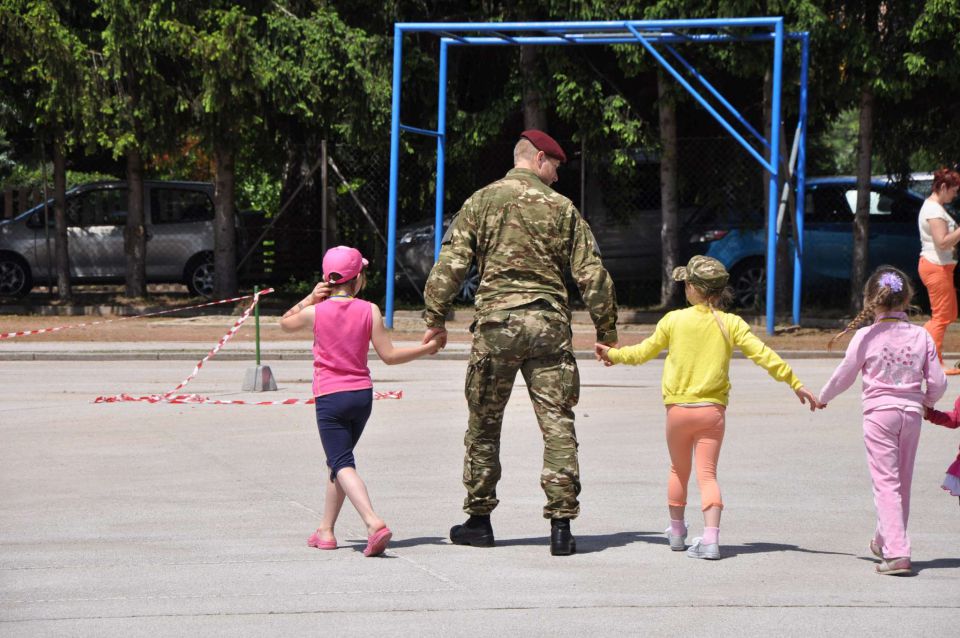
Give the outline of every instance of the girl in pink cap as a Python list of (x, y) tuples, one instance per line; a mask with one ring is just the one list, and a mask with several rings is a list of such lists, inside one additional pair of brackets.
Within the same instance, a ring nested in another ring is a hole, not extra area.
[(946, 377), (939, 361), (936, 345), (928, 332), (909, 322), (905, 313), (913, 297), (913, 288), (909, 278), (895, 267), (881, 266), (869, 278), (864, 289), (864, 308), (845, 329), (831, 340), (828, 348), (845, 333), (869, 321), (869, 325), (856, 331), (847, 348), (844, 358), (820, 393), (819, 400), (822, 408), (851, 385), (862, 372), (863, 433), (877, 512), (877, 522), (874, 535), (869, 544), (870, 550), (880, 561), (876, 568), (878, 574), (907, 574), (911, 572), (911, 548), (907, 531), (912, 477), (924, 409), (934, 405), (946, 390)]
[(382, 361), (388, 365), (409, 362), (423, 355), (436, 353), (442, 347), (436, 339), (412, 348), (397, 348), (393, 345), (379, 309), (375, 304), (355, 298), (367, 282), (364, 269), (368, 262), (356, 248), (337, 246), (327, 251), (323, 259), (323, 280), (307, 297), (285, 313), (279, 325), (287, 332), (311, 328), (314, 335), (314, 360), (313, 393), (316, 398), (316, 418), (329, 472), (326, 488), (324, 512), (320, 525), (308, 540), (308, 546), (329, 550), (337, 549), (334, 528), (345, 498), (349, 499), (366, 525), (368, 541), (363, 553), (368, 557), (383, 554), (392, 535), (391, 531), (373, 509), (365, 484), (357, 473), (353, 452), (372, 410), (372, 382), (367, 362), (368, 348), (371, 343)]

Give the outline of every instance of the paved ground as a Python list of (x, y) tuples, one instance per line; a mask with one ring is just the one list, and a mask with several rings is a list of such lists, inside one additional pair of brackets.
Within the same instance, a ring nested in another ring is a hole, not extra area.
[[(357, 516), (347, 508), (337, 532), (342, 548), (328, 553), (304, 545), (322, 510), (322, 454), (310, 406), (257, 407), (90, 403), (99, 394), (163, 392), (177, 384), (193, 367), (186, 361), (0, 361), (4, 399), (0, 409), (0, 636), (117, 636), (382, 634), (405, 636), (708, 635), (949, 635), (958, 613), (960, 507), (939, 488), (943, 470), (957, 452), (958, 433), (931, 426), (924, 432), (916, 471), (911, 526), (917, 575), (909, 578), (877, 577), (865, 546), (873, 527), (873, 506), (859, 428), (859, 392), (850, 390), (823, 413), (809, 415), (790, 392), (747, 361), (733, 361), (734, 391), (720, 473), (726, 504), (720, 562), (697, 561), (669, 551), (661, 534), (667, 520), (664, 502), (667, 467), (659, 389), (662, 362), (610, 369), (582, 360), (583, 393), (577, 416), (583, 479), (582, 516), (574, 523), (580, 554), (562, 558), (549, 556), (538, 478), (541, 441), (531, 408), (519, 386), (506, 414), (500, 506), (493, 516), (499, 546), (480, 550), (449, 545), (446, 530), (462, 519), (460, 478), (465, 410), (462, 394), (463, 360), (424, 360), (394, 368), (372, 363), (376, 388), (404, 390), (403, 400), (378, 401), (357, 455), (376, 507), (396, 533), (385, 558), (362, 558), (363, 532)], [(238, 392), (248, 362), (212, 360), (188, 389), (217, 398), (264, 398)], [(271, 398), (308, 397), (310, 367), (306, 361), (269, 359), (281, 389)], [(836, 360), (796, 359), (796, 372), (813, 388), (825, 382)], [(689, 518), (696, 535), (702, 527), (694, 507)], [(949, 398), (960, 391), (953, 376)]]

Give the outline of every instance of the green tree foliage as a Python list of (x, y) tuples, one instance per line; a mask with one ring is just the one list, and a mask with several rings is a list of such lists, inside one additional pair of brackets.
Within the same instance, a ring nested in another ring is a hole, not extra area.
[(0, 4), (0, 33), (4, 34), (0, 51), (2, 55), (1, 83), (12, 109), (4, 112), (13, 120), (13, 124), (27, 131), (27, 136), (52, 147), (54, 159), (55, 244), (57, 282), (60, 299), (68, 302), (72, 297), (70, 281), (65, 207), (66, 171), (65, 157), (68, 149), (83, 140), (88, 133), (89, 121), (83, 117), (90, 100), (90, 68), (87, 47), (82, 38), (89, 30), (85, 3), (65, 3), (49, 1), (3, 0)]

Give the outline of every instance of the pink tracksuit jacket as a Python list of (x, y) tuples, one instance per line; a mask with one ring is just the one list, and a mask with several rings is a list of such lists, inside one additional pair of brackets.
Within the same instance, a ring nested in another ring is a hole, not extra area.
[(874, 324), (857, 330), (848, 347), (844, 358), (820, 393), (819, 402), (826, 404), (852, 385), (859, 372), (863, 375), (862, 397), (864, 413), (882, 407), (895, 407), (923, 413), (925, 407), (932, 407), (945, 392), (947, 385), (946, 377), (939, 362), (936, 348), (930, 335), (922, 327), (909, 323), (905, 313), (894, 312), (881, 315)]

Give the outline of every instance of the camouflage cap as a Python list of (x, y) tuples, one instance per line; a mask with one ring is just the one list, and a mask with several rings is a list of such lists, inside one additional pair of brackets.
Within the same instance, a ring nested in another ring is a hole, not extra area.
[(687, 281), (697, 287), (709, 290), (722, 290), (728, 282), (729, 275), (722, 263), (715, 258), (699, 255), (691, 257), (686, 267), (676, 267), (673, 272), (673, 280), (678, 281)]

